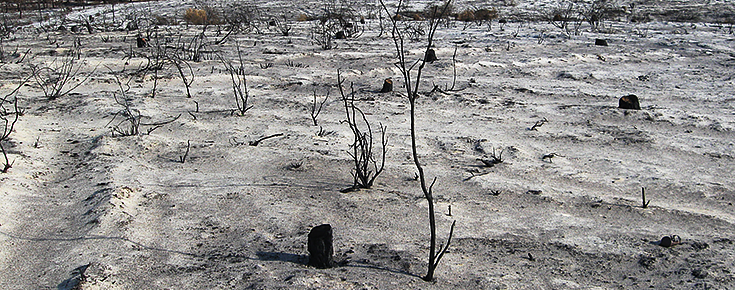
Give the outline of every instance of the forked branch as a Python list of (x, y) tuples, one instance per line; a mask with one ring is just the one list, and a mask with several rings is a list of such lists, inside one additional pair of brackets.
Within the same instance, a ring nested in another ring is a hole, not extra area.
[(318, 126), (318, 123), (317, 118), (321, 112), (325, 103), (326, 103), (329, 97), (329, 91), (327, 91), (327, 93), (323, 100), (319, 102), (317, 102), (317, 95), (316, 90), (314, 90), (313, 95), (313, 99), (311, 109), (311, 118), (313, 122), (314, 126)]

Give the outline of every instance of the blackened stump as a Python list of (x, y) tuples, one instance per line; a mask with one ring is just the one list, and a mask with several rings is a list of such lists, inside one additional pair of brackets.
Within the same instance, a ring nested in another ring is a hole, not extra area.
[(383, 85), (382, 89), (381, 89), (380, 93), (387, 93), (392, 91), (393, 90), (393, 86), (392, 81), (391, 79), (385, 79)]
[(139, 48), (147, 47), (148, 46), (147, 39), (142, 37), (137, 37), (136, 40), (138, 49)]
[(630, 95), (624, 96), (619, 99), (619, 108), (624, 109), (630, 109), (641, 110), (639, 102), (637, 95)]
[(595, 45), (602, 46), (608, 46), (607, 40), (605, 39), (595, 39)]
[(426, 52), (424, 61), (427, 62), (431, 63), (432, 62), (438, 60), (438, 59), (434, 50), (432, 49), (428, 49)]
[(333, 254), (332, 231), (331, 225), (327, 224), (323, 224), (313, 228), (310, 232), (308, 236), (309, 265), (319, 268), (330, 268), (334, 266)]
[(670, 237), (668, 236), (664, 236), (659, 243), (660, 246), (667, 247), (671, 247), (672, 245), (672, 241)]
[(335, 36), (336, 39), (345, 39), (347, 38), (345, 32), (343, 31), (338, 31)]

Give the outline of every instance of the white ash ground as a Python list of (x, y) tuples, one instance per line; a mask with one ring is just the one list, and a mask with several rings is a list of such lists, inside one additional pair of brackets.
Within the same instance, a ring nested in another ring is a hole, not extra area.
[[(153, 84), (149, 77), (133, 81), (134, 105), (151, 122), (183, 116), (145, 136), (111, 137), (109, 121), (120, 108), (111, 95), (117, 90), (110, 69), (132, 71), (144, 58), (125, 59), (136, 33), (117, 32), (76, 35), (54, 32), (39, 36), (19, 34), (7, 45), (33, 49), (33, 62), (50, 61), (49, 51), (63, 51), (78, 37), (93, 77), (71, 95), (49, 102), (33, 84), (20, 92), (26, 111), (13, 135), (11, 155), (16, 164), (2, 179), (0, 227), (0, 286), (11, 289), (40, 289), (62, 287), (74, 268), (89, 264), (82, 289), (178, 288), (239, 289), (313, 288), (354, 289), (583, 289), (637, 289), (646, 287), (688, 289), (729, 289), (735, 285), (733, 157), (735, 153), (733, 86), (735, 36), (716, 24), (651, 23), (614, 23), (610, 34), (585, 33), (568, 38), (547, 23), (510, 23), (503, 27), (441, 28), (436, 37), (438, 61), (427, 67), (422, 92), (428, 92), (433, 84), (451, 87), (455, 46), (458, 91), (421, 96), (418, 109), (419, 149), (429, 177), (436, 176), (437, 213), (440, 237), (446, 236), (450, 222), (457, 220), (454, 241), (438, 269), (436, 283), (422, 282), (428, 246), (427, 206), (413, 178), (415, 170), (409, 157), (407, 106), (389, 38), (377, 38), (376, 24), (357, 40), (338, 41), (338, 49), (323, 51), (308, 38), (307, 24), (299, 23), (291, 37), (279, 36), (275, 30), (262, 35), (239, 34), (217, 49), (234, 58), (235, 39), (242, 47), (253, 109), (244, 116), (232, 116), (227, 110), (234, 108), (228, 76), (216, 59), (192, 64), (196, 75), (190, 100), (174, 70), (166, 70), (155, 99), (148, 97)], [(351, 185), (350, 162), (346, 151), (350, 137), (335, 85), (337, 69), (355, 87), (370, 121), (388, 126), (389, 150), (386, 170), (373, 189), (344, 194), (338, 191)], [(306, 237), (311, 227), (328, 222), (334, 227), (336, 259), (348, 261), (344, 267), (322, 270), (306, 267)], [(324, 131), (335, 132), (319, 138), (308, 114), (313, 91), (332, 96), (318, 120)], [(616, 109), (618, 97), (634, 93), (642, 100), (640, 112)], [(495, 149), (502, 150), (505, 162), (488, 169), (477, 162)], [(22, 65), (5, 64), (2, 90), (11, 88)], [(684, 244), (667, 249), (655, 244), (660, 238), (672, 234), (680, 235)], [(375, 94), (386, 77), (394, 78), (396, 93)], [(285, 133), (254, 147), (241, 144), (274, 133)], [(641, 209), (640, 188), (645, 186), (650, 207)], [(189, 140), (193, 146), (185, 163), (178, 162)], [(413, 58), (421, 56), (420, 43), (410, 43)], [(608, 47), (592, 45), (597, 37), (609, 40)], [(527, 129), (543, 118), (549, 121), (535, 131)], [(551, 152), (558, 157), (541, 159)]]

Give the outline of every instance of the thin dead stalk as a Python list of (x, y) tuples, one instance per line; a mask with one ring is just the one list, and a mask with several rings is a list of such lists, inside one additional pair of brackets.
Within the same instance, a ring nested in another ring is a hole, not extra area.
[(648, 201), (646, 201), (645, 188), (642, 187), (641, 189), (642, 195), (642, 208), (647, 208), (650, 202), (650, 200)]
[[(14, 161), (10, 162), (8, 155), (3, 143), (9, 140), (10, 136), (14, 131), (15, 126), (20, 117), (23, 113), (18, 106), (18, 98), (16, 95), (19, 90), (24, 86), (35, 76), (35, 72), (32, 72), (32, 74), (21, 81), (16, 88), (2, 98), (0, 100), (0, 122), (3, 122), (2, 131), (0, 134), (0, 152), (2, 152), (4, 159), (4, 163), (2, 167), (1, 173), (7, 173), (9, 169), (13, 167)], [(8, 110), (4, 105), (12, 103), (12, 110)], [(11, 100), (10, 101), (11, 96), (16, 96)]]
[(536, 121), (534, 125), (533, 126), (529, 128), (530, 129), (528, 130), (535, 131), (547, 122), (549, 121), (545, 118), (541, 119), (543, 120)]
[(323, 100), (319, 102), (317, 102), (317, 95), (316, 90), (314, 90), (313, 95), (313, 99), (311, 109), (311, 118), (313, 122), (314, 126), (318, 126), (317, 116), (318, 118), (318, 116), (321, 112), (325, 103), (326, 103), (329, 97), (329, 91), (327, 91), (327, 93)]
[(179, 159), (182, 164), (185, 163), (187, 157), (189, 153), (191, 145), (190, 142), (190, 140), (187, 140), (187, 146), (184, 155), (180, 156), (179, 155)]
[[(173, 56), (169, 60), (176, 68), (182, 81), (186, 88), (187, 98), (191, 98), (192, 96), (190, 90), (190, 88), (194, 80), (195, 75), (193, 69), (190, 64), (186, 61), (178, 57)], [(187, 77), (190, 76), (190, 78)]]
[[(1, 144), (8, 140), (10, 136), (14, 129), (14, 127), (18, 120), (21, 113), (18, 109), (18, 100), (16, 97), (13, 101), (13, 111), (9, 113), (12, 117), (8, 118), (7, 114), (3, 113), (0, 117), (0, 121), (4, 122), (2, 134), (0, 134), (0, 151), (2, 152), (4, 159), (4, 163), (1, 172), (6, 174), (15, 162), (10, 162), (5, 147)], [(7, 97), (6, 96), (1, 104), (5, 102)]]
[[(397, 55), (397, 61), (396, 66), (400, 71), (403, 77), (410, 106), (410, 129), (412, 154), (413, 160), (418, 172), (421, 189), (428, 203), (430, 234), (430, 244), (427, 273), (422, 279), (426, 281), (433, 281), (435, 270), (444, 254), (448, 248), (451, 240), (451, 234), (453, 233), (454, 223), (452, 225), (449, 238), (445, 246), (436, 251), (436, 226), (433, 195), (433, 186), (436, 181), (435, 177), (429, 186), (427, 186), (427, 180), (422, 166), (419, 160), (416, 141), (417, 138), (415, 122), (416, 102), (418, 95), (422, 73), (425, 66), (426, 62), (424, 57), (415, 61), (408, 61), (406, 54), (407, 54), (404, 43), (404, 34), (398, 26), (397, 18), (391, 16), (392, 27), (391, 34)], [(433, 40), (436, 30), (451, 4), (451, 0), (447, 0), (443, 6), (434, 6), (431, 14), (428, 18), (428, 30), (425, 49), (425, 55), (429, 53), (433, 46)], [(388, 15), (399, 15), (405, 1), (399, 0), (397, 6), (395, 13), (391, 13), (385, 4), (383, 0), (379, 0), (381, 5)], [(417, 64), (416, 76), (412, 77), (412, 72)]]

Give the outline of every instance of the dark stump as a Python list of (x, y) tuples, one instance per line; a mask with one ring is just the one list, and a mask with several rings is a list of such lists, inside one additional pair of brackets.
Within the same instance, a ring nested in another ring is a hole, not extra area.
[(385, 79), (383, 85), (382, 90), (381, 88), (380, 93), (387, 93), (392, 91), (393, 89), (393, 84), (391, 79)]
[(596, 39), (595, 41), (595, 45), (602, 46), (608, 46), (607, 40), (603, 39)]
[(630, 95), (624, 96), (619, 99), (619, 108), (624, 109), (630, 109), (641, 110), (639, 102), (637, 95)]
[(332, 227), (328, 224), (323, 224), (313, 228), (310, 232), (308, 236), (309, 265), (319, 268), (332, 268), (335, 264), (333, 258)]
[(675, 235), (670, 235), (672, 236), (664, 236), (659, 243), (660, 246), (667, 247), (671, 247), (677, 245), (679, 245), (681, 243), (681, 239), (679, 236)]
[(146, 38), (141, 37), (137, 37), (136, 40), (138, 49), (139, 48), (147, 47), (148, 46), (148, 42)]
[(432, 49), (428, 49), (426, 52), (424, 61), (427, 62), (431, 63), (432, 62), (438, 60), (438, 59), (434, 50)]
[(335, 34), (335, 38), (338, 39), (345, 39), (347, 38), (345, 32), (343, 31), (339, 31)]

